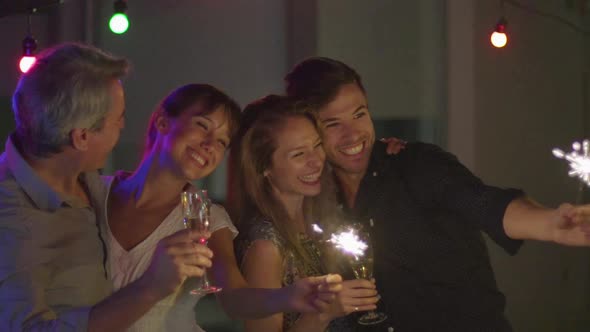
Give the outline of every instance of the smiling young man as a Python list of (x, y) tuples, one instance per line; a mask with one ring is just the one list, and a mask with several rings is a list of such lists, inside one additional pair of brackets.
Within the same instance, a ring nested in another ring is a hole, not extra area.
[(396, 332), (445, 331), (454, 332), (513, 331), (504, 315), (505, 298), (497, 288), (486, 247), (481, 231), (485, 232), (510, 254), (516, 254), (523, 239), (550, 241), (567, 245), (589, 246), (587, 207), (563, 204), (557, 209), (544, 208), (526, 197), (521, 190), (496, 188), (483, 183), (458, 161), (456, 157), (431, 144), (409, 143), (399, 154), (387, 155), (384, 144), (376, 141), (365, 90), (359, 75), (344, 63), (328, 58), (316, 57), (300, 62), (286, 77), (287, 93), (316, 107), (322, 126), (323, 145), (338, 186), (338, 194), (347, 212), (356, 217), (370, 230), (375, 254), (375, 276), (379, 292), (382, 296), (380, 307), (389, 317), (385, 325), (394, 327)]

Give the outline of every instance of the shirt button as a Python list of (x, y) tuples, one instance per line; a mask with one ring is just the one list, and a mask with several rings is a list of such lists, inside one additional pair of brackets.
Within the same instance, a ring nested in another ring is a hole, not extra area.
[(374, 227), (374, 219), (370, 218), (369, 221), (370, 226), (373, 227)]
[(375, 177), (379, 174), (375, 171), (372, 173), (374, 177)]

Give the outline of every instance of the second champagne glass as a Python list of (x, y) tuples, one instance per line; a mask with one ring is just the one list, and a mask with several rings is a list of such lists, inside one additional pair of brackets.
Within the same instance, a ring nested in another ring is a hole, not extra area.
[[(370, 280), (373, 276), (373, 249), (371, 243), (370, 237), (368, 232), (362, 230), (362, 226), (355, 225), (355, 231), (358, 235), (359, 239), (367, 245), (362, 255), (347, 255), (352, 269), (356, 279), (365, 279)], [(367, 312), (358, 319), (358, 323), (362, 325), (373, 325), (381, 323), (387, 319), (387, 314), (373, 310), (372, 310)]]
[[(183, 212), (183, 219), (184, 227), (193, 230), (200, 232), (205, 232), (210, 230), (211, 217), (210, 212), (212, 204), (208, 197), (206, 190), (199, 190), (195, 191), (186, 191), (182, 192), (181, 197)], [(211, 285), (208, 280), (206, 270), (202, 278), (202, 283), (200, 287), (190, 291), (191, 294), (196, 295), (200, 295), (218, 292), (222, 290), (222, 288)], [(207, 238), (202, 238), (198, 241), (202, 244), (207, 245)]]

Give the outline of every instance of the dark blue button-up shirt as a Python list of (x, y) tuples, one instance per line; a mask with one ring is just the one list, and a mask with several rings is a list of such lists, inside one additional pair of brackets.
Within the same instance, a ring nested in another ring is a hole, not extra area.
[(514, 254), (522, 243), (509, 238), (503, 228), (503, 217), (508, 204), (517, 197), (523, 195), (522, 190), (502, 189), (486, 185), (465, 167), (452, 155), (433, 145), (420, 143), (410, 143), (398, 155), (386, 155), (384, 143), (376, 141), (367, 173), (361, 183), (354, 208), (348, 211), (369, 228), (374, 247), (376, 284), (381, 296), (380, 307), (389, 317), (388, 326), (393, 326), (396, 332), (443, 331), (455, 332), (512, 331), (504, 315), (505, 299), (497, 287), (481, 230), (486, 233), (509, 253)]

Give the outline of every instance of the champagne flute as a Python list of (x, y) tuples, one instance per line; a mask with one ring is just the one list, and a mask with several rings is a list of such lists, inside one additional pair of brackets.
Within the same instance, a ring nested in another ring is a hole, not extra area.
[[(184, 191), (181, 195), (181, 199), (183, 210), (183, 222), (185, 228), (201, 232), (209, 231), (211, 219), (210, 210), (212, 204), (207, 195), (207, 190), (199, 190), (195, 191)], [(202, 278), (202, 283), (200, 287), (190, 291), (190, 294), (195, 295), (201, 295), (218, 292), (222, 290), (222, 288), (211, 285), (208, 280), (206, 270)], [(198, 240), (200, 244), (207, 245), (207, 238), (202, 238)]]
[[(354, 232), (357, 233), (359, 241), (365, 244), (362, 254), (347, 255), (351, 267), (356, 278), (357, 279), (365, 279), (370, 280), (373, 276), (373, 263), (374, 259), (373, 254), (373, 249), (371, 243), (370, 237), (368, 232), (362, 230), (360, 225), (356, 224), (354, 226)], [(373, 310), (372, 310), (367, 312), (359, 318), (357, 322), (362, 325), (373, 325), (381, 323), (387, 319), (387, 314)]]

